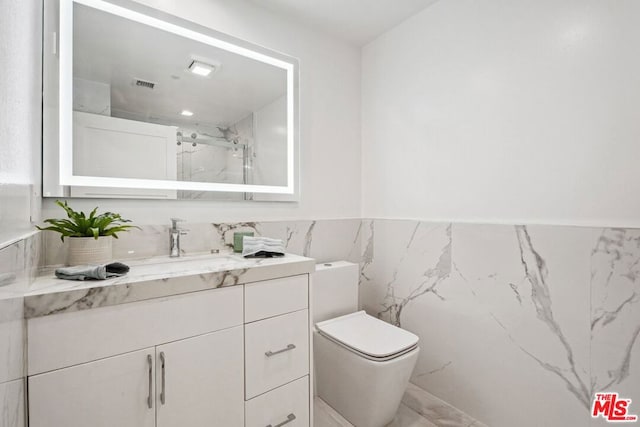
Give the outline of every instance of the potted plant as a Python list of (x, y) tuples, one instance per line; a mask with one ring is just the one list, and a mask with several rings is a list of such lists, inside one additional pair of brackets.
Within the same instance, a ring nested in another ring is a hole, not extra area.
[(112, 258), (112, 238), (118, 238), (117, 233), (127, 231), (132, 228), (140, 228), (135, 226), (124, 224), (132, 221), (122, 218), (119, 214), (108, 212), (97, 214), (98, 207), (92, 210), (88, 216), (83, 212), (78, 212), (74, 210), (65, 202), (56, 201), (56, 204), (65, 210), (68, 219), (47, 219), (43, 221), (50, 226), (45, 227), (35, 226), (40, 230), (46, 230), (58, 232), (63, 243), (68, 236), (68, 250), (67, 265), (100, 264), (110, 262)]

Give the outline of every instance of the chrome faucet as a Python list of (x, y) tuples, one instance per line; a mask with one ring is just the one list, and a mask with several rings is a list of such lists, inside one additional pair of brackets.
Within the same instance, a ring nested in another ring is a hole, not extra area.
[(184, 220), (176, 218), (171, 218), (172, 226), (169, 231), (170, 235), (170, 257), (180, 257), (181, 253), (180, 252), (180, 236), (187, 234), (188, 230), (184, 229), (178, 227), (177, 222), (183, 222)]

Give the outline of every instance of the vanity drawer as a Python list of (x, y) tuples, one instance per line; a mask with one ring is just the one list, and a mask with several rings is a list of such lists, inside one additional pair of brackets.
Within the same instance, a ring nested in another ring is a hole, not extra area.
[(245, 284), (245, 323), (251, 322), (295, 311), (304, 309), (308, 307), (308, 274), (270, 280)]
[(246, 399), (250, 399), (258, 395), (309, 374), (309, 331), (308, 310), (302, 310), (296, 312), (245, 325), (245, 364), (246, 386), (245, 393)]
[(307, 427), (310, 425), (309, 416), (309, 378), (306, 376), (248, 401), (245, 404), (245, 427), (259, 427), (283, 425), (283, 422), (288, 421), (285, 425), (288, 427)]

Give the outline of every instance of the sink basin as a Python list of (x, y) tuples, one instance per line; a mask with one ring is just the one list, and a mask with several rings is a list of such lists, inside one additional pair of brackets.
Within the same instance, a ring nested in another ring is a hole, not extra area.
[(227, 253), (223, 254), (206, 254), (192, 255), (177, 257), (162, 256), (130, 261), (125, 263), (133, 267), (161, 265), (172, 264), (180, 264), (180, 266), (187, 264), (197, 264), (200, 266), (214, 266), (223, 265), (232, 262), (242, 261), (243, 259), (241, 255), (237, 255)]

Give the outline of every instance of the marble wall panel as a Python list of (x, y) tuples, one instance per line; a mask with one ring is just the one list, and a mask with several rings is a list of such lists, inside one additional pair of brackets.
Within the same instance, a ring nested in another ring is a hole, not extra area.
[(24, 380), (22, 379), (4, 383), (0, 383), (0, 426), (5, 427), (22, 427), (26, 426), (26, 416), (24, 395), (25, 391)]
[(40, 261), (41, 247), (41, 240), (39, 234), (34, 234), (0, 249), (0, 427), (25, 427), (25, 390), (24, 385), (26, 368), (26, 324), (24, 318), (24, 300), (23, 295), (35, 278)]
[[(411, 382), (489, 426), (575, 426), (607, 424), (601, 419), (590, 419), (590, 407), (595, 391), (617, 391), (622, 396), (640, 402), (640, 230), (534, 225), (524, 226), (437, 223), (403, 220), (346, 219), (342, 220), (304, 220), (234, 223), (183, 223), (189, 233), (181, 239), (184, 255), (231, 250), (234, 231), (253, 231), (258, 235), (283, 239), (288, 252), (313, 257), (320, 262), (342, 259), (360, 263), (360, 303), (369, 313), (418, 334), (421, 340), (421, 353)], [(114, 244), (114, 255), (121, 260), (168, 255), (168, 223), (122, 234)], [(44, 264), (61, 264), (64, 250), (55, 234), (44, 234)], [(631, 413), (640, 414), (640, 403), (632, 403)]]
[[(589, 322), (591, 342), (591, 383), (593, 392), (616, 391), (624, 398), (632, 398), (630, 413), (640, 417), (640, 230), (628, 229), (598, 229), (593, 231), (594, 236), (591, 254), (591, 305)], [(591, 421), (593, 426), (608, 424), (602, 417)]]
[[(180, 227), (185, 229), (188, 234), (181, 236), (181, 253), (185, 255), (209, 253), (213, 251), (227, 252), (233, 249), (233, 233), (239, 231), (253, 231), (255, 235), (282, 239), (288, 252), (315, 258), (320, 262), (343, 259), (360, 263), (361, 233), (362, 222), (358, 219), (340, 219), (338, 220), (304, 220), (230, 223), (179, 223)], [(170, 224), (164, 225), (149, 225), (120, 234), (113, 244), (114, 259), (122, 261), (158, 256), (167, 256), (169, 252), (169, 234)], [(48, 266), (64, 265), (66, 248), (56, 232), (44, 232), (45, 250), (43, 265)]]
[(640, 402), (640, 347), (637, 343), (640, 332), (640, 285), (637, 278), (640, 268), (640, 231), (577, 227), (444, 224), (398, 220), (368, 220), (368, 237), (362, 237), (363, 251), (374, 255), (369, 259), (363, 256), (361, 266), (361, 306), (370, 313), (416, 333), (421, 339), (421, 354), (411, 382), (490, 426), (566, 426), (599, 425), (600, 420), (591, 420), (590, 407), (595, 391), (618, 391), (622, 396)]

